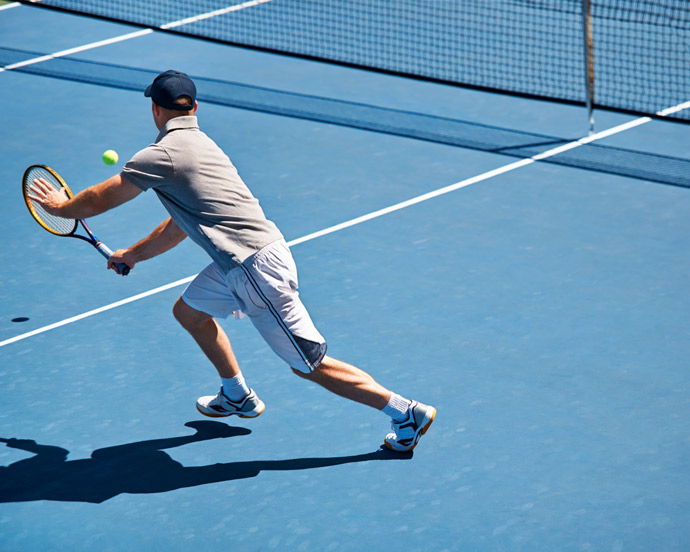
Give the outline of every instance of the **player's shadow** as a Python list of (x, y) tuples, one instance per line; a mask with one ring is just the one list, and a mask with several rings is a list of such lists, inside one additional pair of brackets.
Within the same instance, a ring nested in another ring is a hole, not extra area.
[(184, 425), (197, 431), (193, 435), (158, 439), (120, 445), (96, 450), (89, 459), (67, 460), (68, 450), (55, 446), (41, 445), (32, 440), (0, 438), (8, 447), (34, 453), (33, 457), (18, 461), (6, 467), (0, 467), (0, 503), (45, 500), (76, 502), (101, 503), (122, 493), (139, 494), (157, 493), (212, 483), (255, 477), (262, 471), (286, 471), (311, 469), (367, 461), (411, 458), (412, 454), (400, 454), (383, 449), (364, 454), (325, 458), (305, 458), (282, 460), (263, 460), (222, 463), (196, 467), (185, 467), (162, 450), (213, 439), (235, 437), (251, 433), (248, 429), (233, 427), (216, 421), (193, 421)]

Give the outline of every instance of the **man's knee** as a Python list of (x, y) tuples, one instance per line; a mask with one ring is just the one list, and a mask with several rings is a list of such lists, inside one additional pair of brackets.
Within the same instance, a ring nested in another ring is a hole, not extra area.
[(306, 366), (303, 369), (299, 370), (291, 366), (293, 373), (302, 378), (312, 381), (316, 381), (319, 377), (322, 369), (327, 369), (332, 359), (325, 355), (319, 360), (318, 366), (312, 367), (310, 371), (307, 371)]
[(173, 307), (173, 315), (178, 322), (183, 326), (186, 319), (185, 312), (185, 307), (186, 305), (182, 299), (178, 298)]
[(310, 374), (300, 371), (292, 367), (291, 368), (291, 369), (293, 373), (301, 378), (305, 379), (309, 379), (309, 376)]
[(190, 331), (201, 326), (211, 319), (211, 316), (195, 309), (186, 304), (180, 296), (173, 307), (173, 314), (175, 318), (180, 324), (184, 328)]
[(299, 370), (293, 367), (291, 367), (292, 372), (296, 375), (303, 379), (311, 381), (317, 381), (319, 374), (319, 366), (310, 371), (303, 370)]

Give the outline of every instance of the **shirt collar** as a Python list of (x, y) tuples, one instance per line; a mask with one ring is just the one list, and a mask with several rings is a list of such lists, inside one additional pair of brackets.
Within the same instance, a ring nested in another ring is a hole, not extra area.
[(198, 129), (197, 117), (192, 115), (187, 116), (182, 116), (171, 118), (160, 131), (156, 141), (158, 142), (168, 133), (174, 130), (183, 129)]

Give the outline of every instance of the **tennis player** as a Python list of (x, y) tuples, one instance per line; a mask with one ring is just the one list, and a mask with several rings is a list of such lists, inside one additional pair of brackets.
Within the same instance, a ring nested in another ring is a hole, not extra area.
[(382, 411), (392, 418), (392, 432), (385, 436), (384, 443), (390, 449), (403, 452), (412, 450), (434, 420), (436, 408), (405, 398), (383, 387), (364, 371), (326, 355), (326, 342), (313, 323), (298, 294), (297, 271), (290, 251), (279, 229), (269, 220), (227, 156), (197, 125), (196, 86), (186, 74), (170, 70), (158, 75), (144, 93), (150, 97), (153, 119), (159, 132), (155, 142), (133, 156), (124, 166), (121, 173), (83, 191), (70, 200), (37, 180), (32, 188), (35, 197), (50, 214), (67, 218), (89, 218), (122, 204), (152, 188), (170, 215), (149, 235), (129, 248), (116, 250), (106, 265), (116, 271), (115, 263), (123, 263), (132, 268), (138, 263), (163, 253), (178, 244), (188, 236), (208, 253), (212, 261), (191, 283), (174, 305), (173, 315), (193, 337), (220, 375), (221, 387), (217, 395), (203, 396), (196, 401), (199, 412), (210, 417), (238, 416), (248, 418), (259, 416), (266, 407), (255, 392), (248, 387), (226, 334), (216, 318), (248, 317), (271, 349), (298, 375), (338, 395)]

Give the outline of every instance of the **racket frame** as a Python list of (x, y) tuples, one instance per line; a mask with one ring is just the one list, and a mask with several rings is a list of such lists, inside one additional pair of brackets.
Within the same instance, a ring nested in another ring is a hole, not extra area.
[(30, 172), (36, 168), (42, 169), (52, 175), (64, 189), (68, 199), (72, 199), (74, 195), (69, 187), (56, 171), (47, 166), (39, 164), (35, 164), (28, 167), (25, 171), (22, 180), (22, 191), (25, 202), (30, 212), (39, 225), (52, 234), (60, 236), (72, 236), (78, 227), (78, 223), (77, 219), (64, 219), (67, 220), (74, 220), (74, 224), (71, 231), (66, 233), (62, 233), (55, 230), (45, 223), (32, 202), (28, 197), (28, 191), (30, 182), (28, 182)]
[[(113, 251), (99, 240), (91, 230), (84, 219), (67, 219), (64, 217), (59, 217), (67, 220), (73, 220), (74, 224), (70, 232), (64, 233), (59, 232), (50, 227), (44, 222), (27, 194), (30, 182), (26, 182), (32, 169), (39, 168), (47, 172), (56, 179), (65, 191), (68, 199), (72, 199), (74, 195), (69, 187), (59, 174), (55, 170), (45, 165), (39, 164), (35, 164), (28, 167), (25, 171), (22, 180), (22, 192), (26, 205), (32, 216), (42, 228), (55, 235), (63, 237), (71, 237), (80, 239), (89, 243), (95, 248), (108, 260), (112, 255)], [(130, 267), (123, 263), (114, 263), (121, 275), (126, 276), (130, 271)], [(80, 223), (87, 235), (86, 237), (75, 233)]]

